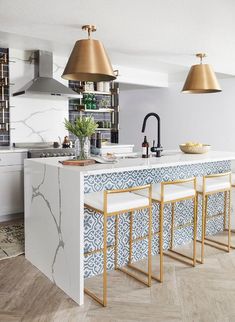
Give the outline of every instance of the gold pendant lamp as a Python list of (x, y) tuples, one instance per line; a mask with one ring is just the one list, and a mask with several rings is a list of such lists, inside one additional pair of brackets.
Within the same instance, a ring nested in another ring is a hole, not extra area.
[(88, 31), (88, 39), (83, 39), (76, 42), (70, 56), (62, 76), (62, 78), (69, 80), (80, 81), (89, 81), (93, 82), (106, 81), (110, 81), (116, 79), (114, 72), (109, 59), (103, 45), (99, 40), (95, 40), (90, 38), (91, 32), (96, 32), (96, 26), (92, 25), (86, 25), (82, 26), (82, 30)]
[(183, 93), (201, 94), (204, 93), (213, 93), (220, 92), (222, 91), (215, 74), (212, 68), (209, 64), (202, 64), (202, 59), (207, 55), (203, 53), (199, 53), (195, 56), (200, 58), (200, 64), (194, 65), (191, 68), (189, 72), (186, 80), (182, 90)]

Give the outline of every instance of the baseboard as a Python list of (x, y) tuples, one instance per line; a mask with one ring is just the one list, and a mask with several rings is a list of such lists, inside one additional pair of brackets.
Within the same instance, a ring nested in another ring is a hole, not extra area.
[(23, 213), (19, 213), (17, 214), (12, 214), (4, 215), (0, 216), (0, 222), (2, 222), (14, 220), (22, 219), (24, 218), (24, 214)]

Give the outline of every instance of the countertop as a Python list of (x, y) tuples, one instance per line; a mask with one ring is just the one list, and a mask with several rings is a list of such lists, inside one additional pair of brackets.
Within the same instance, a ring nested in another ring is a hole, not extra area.
[(162, 157), (158, 158), (152, 157), (148, 159), (139, 158), (125, 159), (119, 159), (117, 163), (109, 164), (96, 164), (82, 167), (76, 166), (65, 166), (58, 162), (69, 158), (65, 158), (67, 157), (36, 159), (25, 159), (25, 165), (32, 162), (68, 169), (77, 172), (81, 172), (85, 175), (90, 175), (106, 173), (119, 172), (125, 171), (146, 169), (166, 167), (191, 164), (203, 163), (220, 161), (231, 160), (235, 160), (235, 152), (215, 151), (211, 151), (205, 154), (185, 154), (180, 151), (164, 151)]
[(28, 149), (22, 148), (15, 148), (7, 146), (0, 146), (0, 153), (19, 153), (28, 152)]

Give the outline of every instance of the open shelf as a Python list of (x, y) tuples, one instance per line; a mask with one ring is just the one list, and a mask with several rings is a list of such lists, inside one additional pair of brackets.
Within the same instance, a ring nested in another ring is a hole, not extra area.
[(114, 130), (112, 128), (97, 128), (96, 131), (107, 131)]
[(112, 95), (112, 93), (110, 92), (94, 91), (81, 91), (82, 94), (91, 94), (106, 95)]
[(94, 108), (94, 110), (86, 109), (80, 109), (79, 111), (88, 113), (92, 112), (90, 113), (109, 113), (114, 112), (114, 109), (110, 108), (102, 108), (104, 109), (99, 109), (95, 110)]

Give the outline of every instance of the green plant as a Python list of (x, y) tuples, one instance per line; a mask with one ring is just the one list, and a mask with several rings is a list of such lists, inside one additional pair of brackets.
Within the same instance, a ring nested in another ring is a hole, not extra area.
[(65, 120), (64, 125), (65, 123), (65, 128), (71, 133), (78, 137), (79, 138), (90, 137), (95, 131), (98, 126), (97, 124), (91, 116), (90, 117), (80, 116), (82, 117), (77, 118), (74, 123), (71, 122), (66, 119)]

